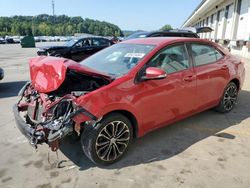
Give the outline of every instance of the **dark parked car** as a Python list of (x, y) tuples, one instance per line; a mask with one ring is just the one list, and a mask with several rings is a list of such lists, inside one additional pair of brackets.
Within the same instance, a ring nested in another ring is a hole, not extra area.
[(124, 39), (126, 40), (138, 38), (158, 37), (181, 37), (196, 38), (200, 38), (198, 34), (199, 33), (211, 32), (213, 30), (209, 27), (203, 27), (195, 28), (189, 27), (191, 28), (176, 29), (172, 29), (164, 31), (160, 31), (144, 32), (137, 32), (131, 35)]
[(238, 94), (243, 85), (245, 74), (244, 64), (218, 45), (207, 40), (190, 38), (173, 38), (157, 37), (151, 38), (128, 40), (112, 46), (99, 52), (79, 63), (67, 59), (51, 57), (36, 57), (29, 62), (31, 82), (24, 86), (20, 93), (20, 98), (14, 108), (15, 119), (20, 130), (30, 141), (32, 146), (46, 142), (54, 152), (58, 148), (59, 140), (65, 136), (74, 133), (80, 136), (83, 150), (87, 157), (97, 164), (110, 164), (120, 159), (125, 153), (133, 138), (140, 137), (153, 130), (167, 125), (202, 111), (213, 108), (220, 112), (230, 112), (236, 104)]
[(2, 38), (0, 38), (0, 44), (5, 44), (7, 42)]
[(1, 67), (0, 69), (0, 79), (1, 81), (4, 77), (4, 71)]
[(89, 38), (74, 39), (65, 43), (63, 46), (55, 46), (43, 47), (39, 49), (37, 53), (40, 57), (42, 55), (51, 56), (62, 57), (74, 60), (75, 61), (80, 61), (97, 52), (98, 51), (103, 49), (113, 44), (113, 42), (105, 38), (99, 37), (87, 37)]
[(6, 38), (5, 40), (7, 44), (14, 44), (15, 42), (13, 38)]

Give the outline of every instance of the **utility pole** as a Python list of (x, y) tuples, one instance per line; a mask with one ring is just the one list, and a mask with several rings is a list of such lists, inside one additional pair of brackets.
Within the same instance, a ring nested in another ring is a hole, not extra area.
[(54, 0), (52, 0), (52, 6), (53, 14), (53, 18), (55, 15), (54, 7), (55, 8)]
[[(52, 21), (54, 25), (55, 23), (55, 5), (54, 0), (52, 0), (52, 8), (53, 14), (53, 18)], [(53, 27), (52, 28), (54, 34), (54, 30), (55, 31)]]

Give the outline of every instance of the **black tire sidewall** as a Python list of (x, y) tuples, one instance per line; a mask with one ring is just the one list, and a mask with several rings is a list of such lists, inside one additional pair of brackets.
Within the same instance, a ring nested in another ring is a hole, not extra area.
[[(226, 87), (224, 91), (219, 104), (216, 108), (217, 111), (224, 113), (229, 112), (234, 108), (235, 104), (233, 104), (233, 106), (230, 110), (226, 110), (224, 104), (224, 102), (223, 102), (227, 89), (232, 86), (232, 85), (238, 89), (237, 85), (233, 82), (230, 82)], [(236, 101), (238, 98), (238, 90), (237, 92)]]
[[(95, 125), (90, 128), (90, 127), (85, 130), (81, 137), (81, 142), (83, 150), (86, 156), (93, 162), (98, 165), (106, 165), (114, 163), (122, 158), (127, 151), (132, 141), (133, 136), (133, 132), (132, 125), (129, 119), (123, 115), (118, 113), (112, 113), (105, 117), (99, 122)], [(110, 161), (105, 161), (100, 159), (97, 154), (95, 146), (98, 135), (103, 128), (112, 121), (121, 121), (128, 125), (128, 126), (130, 133), (130, 139), (127, 147), (123, 153), (123, 154), (118, 157), (117, 159)]]

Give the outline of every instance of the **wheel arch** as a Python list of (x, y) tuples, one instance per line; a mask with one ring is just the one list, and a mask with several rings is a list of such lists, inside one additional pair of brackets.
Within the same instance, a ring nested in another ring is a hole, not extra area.
[(104, 115), (104, 117), (109, 115), (113, 113), (119, 113), (123, 115), (129, 119), (132, 125), (133, 135), (134, 138), (137, 138), (138, 136), (138, 122), (134, 114), (126, 110), (113, 110), (115, 111), (111, 111)]
[(238, 91), (240, 90), (240, 80), (238, 78), (234, 78), (232, 79), (231, 79), (229, 83), (232, 82), (236, 84)]

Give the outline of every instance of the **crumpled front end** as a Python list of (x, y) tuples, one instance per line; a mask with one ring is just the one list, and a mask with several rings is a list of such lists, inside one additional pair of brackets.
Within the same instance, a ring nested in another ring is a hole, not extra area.
[(62, 97), (52, 97), (47, 94), (41, 94), (36, 91), (30, 83), (27, 83), (21, 91), (20, 94), (21, 98), (19, 102), (13, 106), (13, 110), (17, 126), (23, 135), (24, 134), (29, 141), (31, 145), (37, 146), (37, 144), (47, 143), (53, 151), (57, 150), (59, 145), (59, 140), (75, 130), (79, 133), (81, 124), (79, 123), (89, 121), (95, 121), (98, 119), (83, 108), (76, 105), (75, 101), (76, 97), (70, 94)]
[(108, 79), (97, 73), (91, 73), (85, 68), (73, 62), (67, 62), (67, 60), (62, 58), (58, 59), (52, 58), (37, 57), (39, 58), (32, 59), (30, 63), (30, 68), (31, 82), (27, 83), (21, 90), (19, 94), (20, 100), (14, 105), (13, 110), (17, 126), (23, 135), (24, 134), (32, 145), (37, 146), (38, 144), (47, 143), (51, 148), (54, 151), (58, 149), (59, 140), (74, 131), (80, 134), (80, 132), (86, 123), (95, 122), (98, 118), (89, 112), (82, 106), (77, 104), (77, 99), (93, 91), (110, 83)]

